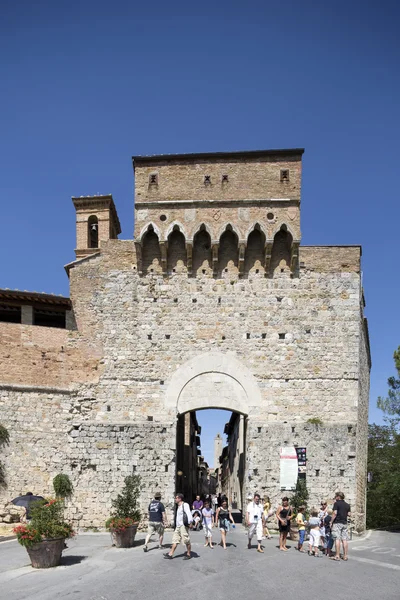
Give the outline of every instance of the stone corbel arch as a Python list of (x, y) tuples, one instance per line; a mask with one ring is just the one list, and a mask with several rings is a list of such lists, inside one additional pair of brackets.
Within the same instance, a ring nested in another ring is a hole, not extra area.
[[(199, 355), (189, 360), (179, 367), (172, 376), (166, 392), (165, 404), (167, 409), (177, 415), (190, 411), (208, 408), (217, 408), (235, 411), (248, 416), (255, 407), (260, 407), (262, 403), (262, 398), (260, 390), (254, 377), (246, 366), (232, 353), (211, 352)], [(191, 397), (182, 401), (182, 393), (186, 386), (196, 378), (206, 374), (219, 374), (232, 379), (232, 383), (238, 384), (242, 388), (244, 393), (239, 397), (233, 397), (228, 406), (225, 401), (221, 402), (217, 395), (210, 400), (199, 397)]]
[(193, 241), (195, 237), (202, 229), (204, 226), (204, 230), (210, 235), (211, 242), (214, 239), (213, 236), (210, 226), (206, 222), (202, 221), (197, 227), (193, 233), (192, 241)]
[(161, 242), (161, 233), (159, 229), (155, 223), (151, 222), (145, 225), (142, 229), (137, 239), (136, 240), (137, 242), (142, 243), (144, 235), (149, 231), (150, 226), (152, 226), (154, 231), (158, 237), (159, 242)]
[(165, 237), (164, 241), (168, 242), (168, 238), (172, 232), (173, 232), (175, 227), (178, 227), (179, 230), (183, 235), (185, 239), (185, 244), (188, 239), (186, 231), (182, 224), (179, 221), (175, 220), (175, 221), (171, 223), (165, 233)]
[(231, 227), (233, 232), (237, 235), (238, 239), (238, 243), (242, 243), (246, 241), (242, 237), (241, 233), (239, 230), (236, 225), (233, 224), (229, 222), (226, 222), (220, 229), (218, 233), (218, 241), (219, 243), (221, 237), (225, 232), (229, 226)]
[(255, 229), (258, 224), (259, 231), (264, 234), (265, 238), (265, 240), (268, 240), (268, 233), (264, 226), (260, 222), (256, 221), (249, 227), (246, 233), (245, 239), (247, 244), (249, 236)]
[(285, 226), (287, 232), (291, 234), (293, 240), (297, 240), (297, 237), (291, 227), (283, 220), (275, 224), (275, 226), (272, 233), (272, 240), (273, 240), (276, 234), (280, 231), (282, 226)]

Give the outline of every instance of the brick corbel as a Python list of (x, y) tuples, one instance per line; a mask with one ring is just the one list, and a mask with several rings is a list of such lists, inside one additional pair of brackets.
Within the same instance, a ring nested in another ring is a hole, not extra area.
[(294, 274), (298, 273), (299, 263), (299, 247), (300, 243), (298, 242), (294, 242), (292, 243), (291, 252), (291, 260), (290, 269), (292, 274)]
[(216, 277), (218, 272), (218, 260), (219, 242), (217, 242), (212, 244), (212, 260), (213, 272), (213, 276)]
[(265, 246), (265, 272), (267, 276), (269, 276), (270, 268), (270, 262), (271, 260), (273, 243), (271, 242), (267, 242)]
[(240, 244), (239, 242), (239, 259), (238, 263), (239, 271), (239, 277), (242, 277), (244, 273), (245, 255), (246, 248), (246, 244), (245, 242), (241, 242)]
[(163, 275), (167, 275), (167, 254), (168, 242), (164, 241), (160, 241), (159, 245), (160, 247), (161, 261), (162, 271)]

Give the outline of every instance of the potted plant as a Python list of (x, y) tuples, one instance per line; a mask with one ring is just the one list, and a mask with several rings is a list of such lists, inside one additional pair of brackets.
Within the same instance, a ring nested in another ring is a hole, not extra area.
[(140, 476), (136, 475), (126, 476), (124, 482), (124, 486), (120, 494), (112, 502), (113, 511), (111, 516), (106, 522), (106, 528), (109, 529), (112, 535), (114, 545), (119, 548), (127, 548), (133, 546), (135, 537), (140, 519), (140, 511), (138, 507), (138, 500), (140, 492)]
[(14, 531), (20, 544), (26, 547), (28, 553), (31, 560), (32, 567), (37, 568), (46, 568), (58, 566), (60, 563), (62, 552), (65, 547), (65, 539), (73, 536), (74, 532), (72, 526), (63, 520), (63, 514), (64, 508), (62, 500), (58, 499), (50, 499), (48, 500), (40, 500), (34, 503), (30, 509), (31, 519), (29, 523), (20, 525), (14, 528)]
[(293, 541), (297, 541), (299, 536), (298, 531), (298, 527), (295, 518), (297, 515), (299, 507), (303, 506), (307, 507), (307, 502), (309, 495), (306, 484), (306, 480), (303, 478), (298, 478), (297, 481), (295, 491), (290, 501), (293, 511), (295, 516), (291, 519), (290, 532), (290, 537)]

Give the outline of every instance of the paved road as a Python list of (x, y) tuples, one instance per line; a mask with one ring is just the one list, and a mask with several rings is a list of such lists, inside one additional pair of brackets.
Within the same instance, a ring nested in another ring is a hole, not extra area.
[[(203, 547), (203, 537), (201, 532), (192, 533), (194, 559), (183, 562), (183, 550), (178, 549), (173, 561), (163, 559), (163, 551), (152, 549), (146, 555), (143, 551), (143, 535), (139, 536), (136, 547), (131, 549), (111, 548), (109, 534), (82, 534), (68, 543), (70, 547), (63, 553), (62, 566), (48, 570), (35, 570), (30, 567), (26, 551), (14, 540), (0, 543), (0, 597), (9, 600), (52, 600), (56, 599), (93, 600), (121, 600), (136, 598), (143, 600), (157, 600), (163, 598), (192, 600), (217, 599), (241, 600), (265, 598), (269, 600), (319, 600), (327, 596), (339, 600), (400, 600), (400, 533), (371, 532), (363, 539), (356, 539), (350, 542), (349, 562), (335, 562), (325, 558), (318, 559), (296, 552), (293, 546), (287, 554), (276, 549), (277, 537), (265, 541), (265, 554), (257, 553), (255, 547), (248, 551), (243, 527), (238, 527), (229, 536), (229, 548), (225, 552), (220, 546), (212, 550)], [(166, 545), (171, 541), (171, 533), (166, 533)]]

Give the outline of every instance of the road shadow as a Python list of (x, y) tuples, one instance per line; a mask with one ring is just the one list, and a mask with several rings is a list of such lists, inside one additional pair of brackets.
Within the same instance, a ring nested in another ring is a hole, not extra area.
[(71, 555), (67, 556), (63, 556), (61, 557), (60, 566), (71, 566), (77, 564), (79, 564), (88, 558), (87, 556), (79, 555)]

